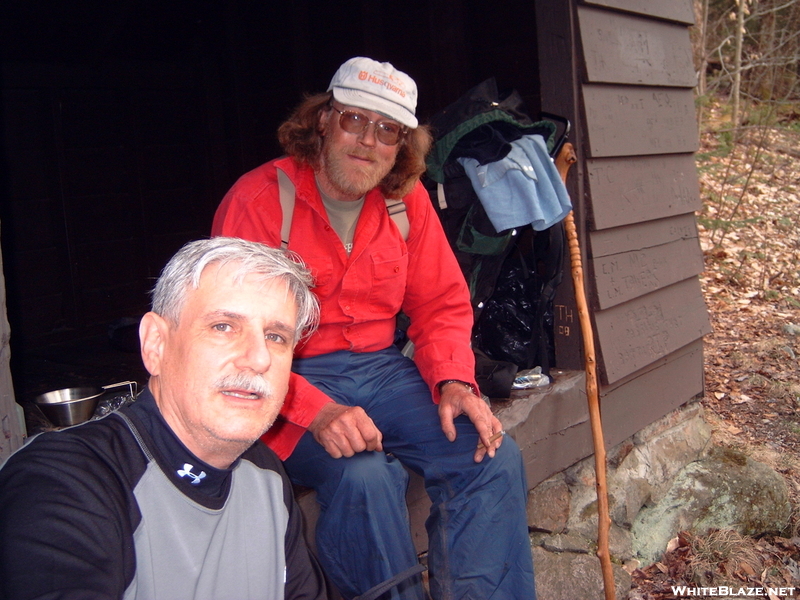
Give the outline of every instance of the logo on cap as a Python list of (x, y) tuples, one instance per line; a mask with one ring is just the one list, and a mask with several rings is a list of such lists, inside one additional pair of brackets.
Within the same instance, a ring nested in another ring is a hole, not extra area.
[(368, 74), (367, 72), (362, 70), (361, 72), (360, 70), (358, 76), (359, 80), (366, 80), (368, 76)]

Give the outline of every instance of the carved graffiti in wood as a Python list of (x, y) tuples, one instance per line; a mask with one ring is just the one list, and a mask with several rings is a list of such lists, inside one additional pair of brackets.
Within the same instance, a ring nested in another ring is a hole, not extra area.
[(621, 159), (617, 158), (593, 159), (587, 161), (587, 169), (595, 229), (603, 229), (691, 212), (700, 209), (699, 185), (693, 154), (676, 154), (664, 156), (646, 156)]
[(701, 293), (699, 281), (694, 277), (595, 314), (599, 343), (602, 350), (604, 380), (611, 383), (698, 339), (711, 331), (709, 320)]
[(696, 84), (696, 80), (688, 29), (683, 25), (650, 20), (645, 18), (617, 13), (581, 5), (578, 10), (588, 81), (593, 82), (639, 84), (693, 88)]
[(616, 86), (601, 84), (587, 84), (582, 87), (586, 110), (590, 157), (628, 156), (693, 152), (697, 149), (697, 130), (692, 89), (636, 86)]

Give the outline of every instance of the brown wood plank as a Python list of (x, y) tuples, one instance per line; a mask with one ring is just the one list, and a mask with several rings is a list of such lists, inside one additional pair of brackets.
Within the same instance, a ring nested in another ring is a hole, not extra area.
[(409, 475), (409, 485), (407, 490), (406, 499), (408, 509), (412, 535), (417, 553), (427, 550), (428, 546), (427, 532), (425, 526), (425, 522), (430, 515), (431, 501), (425, 489), (424, 481), (422, 477), (406, 468)]
[[(574, 285), (571, 275), (570, 259), (567, 253), (563, 267), (564, 276), (556, 291), (553, 310), (554, 320), (554, 341), (556, 353), (556, 364), (563, 369), (581, 369), (583, 366), (582, 337), (575, 299)], [(585, 243), (582, 249), (585, 253)]]
[(674, 155), (619, 158), (591, 159), (586, 162), (592, 206), (594, 228), (598, 230), (692, 212), (701, 208), (697, 171), (693, 154), (672, 154)]
[(661, 359), (647, 369), (624, 379), (621, 383), (609, 388), (601, 388), (600, 393), (605, 446), (611, 448), (703, 392), (703, 340), (696, 341)]
[(694, 212), (673, 217), (638, 223), (629, 226), (592, 232), (590, 236), (592, 253), (595, 259), (632, 250), (656, 246), (683, 239), (695, 239), (699, 237)]
[(585, 106), (590, 153), (592, 158), (616, 156), (628, 156), (693, 152), (698, 149), (698, 137), (693, 94), (692, 90), (662, 87), (624, 86), (600, 84), (584, 84), (582, 89)]
[(525, 466), (527, 483), (529, 490), (546, 479), (594, 453), (590, 422), (586, 421), (569, 429), (553, 434), (544, 439), (521, 447)]
[(650, 0), (584, 0), (585, 4), (614, 8), (643, 15), (671, 20), (691, 25), (695, 22), (693, 9), (691, 0), (661, 0), (657, 2)]
[(585, 373), (581, 371), (568, 371), (552, 370), (551, 375), (551, 384), (543, 389), (536, 388), (527, 393), (523, 391), (512, 391), (512, 399), (503, 401), (492, 401), (492, 408), (495, 415), (502, 422), (504, 430), (512, 435), (516, 441), (522, 440), (526, 443), (532, 443), (569, 428), (588, 420), (588, 411), (585, 388)]
[(703, 259), (698, 240), (694, 239), (681, 239), (664, 244), (623, 252), (593, 259), (597, 300), (600, 309), (604, 310), (697, 275), (703, 271)]
[(580, 6), (578, 12), (583, 52), (588, 82), (596, 82), (669, 86), (693, 88), (696, 84), (696, 79), (688, 28), (684, 26), (585, 6)]
[(711, 332), (708, 315), (697, 278), (691, 278), (623, 304), (595, 313), (598, 347), (602, 356), (600, 363), (602, 382), (606, 384), (613, 383)]
[[(579, 76), (577, 72), (577, 32), (573, 25), (572, 2), (537, 2), (535, 4), (537, 29), (536, 41), (539, 59), (540, 101), (542, 110), (567, 117), (572, 124), (575, 139), (583, 137), (584, 126), (578, 88), (574, 85)], [(565, 276), (556, 291), (555, 304), (559, 306), (554, 339), (556, 364), (563, 369), (581, 369), (583, 364), (581, 335), (575, 316), (577, 311), (572, 281), (569, 275), (569, 256), (566, 252), (564, 264)], [(580, 159), (571, 169), (567, 182), (568, 191), (573, 201), (575, 221), (579, 239), (586, 240), (587, 223), (585, 161)], [(581, 242), (582, 262), (586, 264), (586, 243)]]
[(585, 373), (581, 371), (555, 371), (551, 371), (552, 383), (549, 387), (534, 391), (527, 397), (520, 392), (509, 402), (493, 402), (493, 410), (502, 423), (504, 428), (520, 447), (525, 465), (529, 489), (555, 473), (590, 455), (593, 451), (586, 396)]

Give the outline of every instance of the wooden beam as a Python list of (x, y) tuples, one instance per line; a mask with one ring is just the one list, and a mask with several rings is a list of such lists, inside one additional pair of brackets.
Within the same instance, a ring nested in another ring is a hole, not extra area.
[(693, 154), (671, 154), (669, 155), (642, 156), (619, 158), (595, 158), (587, 161), (587, 170), (591, 200), (594, 229), (598, 230), (692, 212), (701, 209), (698, 177)]
[(601, 84), (585, 84), (583, 88), (590, 151), (591, 157), (628, 156), (692, 152), (698, 149), (698, 137), (693, 93), (690, 89), (636, 86), (624, 86)]
[(695, 23), (693, 8), (691, 0), (665, 0), (656, 2), (652, 0), (584, 0), (587, 4), (619, 9), (628, 12), (671, 20), (690, 25)]
[(644, 369), (626, 378), (613, 386), (601, 387), (601, 401), (607, 448), (611, 448), (690, 400), (703, 393), (704, 382), (703, 363), (703, 340), (697, 340), (668, 355)]
[(588, 82), (601, 83), (641, 84), (693, 88), (697, 83), (688, 28), (684, 25), (671, 23), (579, 5), (578, 12)]
[(605, 384), (613, 383), (711, 332), (711, 327), (697, 277), (691, 278), (623, 304), (595, 313), (598, 342), (603, 358), (602, 376)]
[[(703, 258), (697, 237), (685, 239), (682, 238), (665, 243), (631, 250), (626, 250), (593, 259), (596, 291), (596, 300), (599, 308), (604, 310), (700, 274), (704, 268)], [(665, 227), (670, 227), (663, 220), (655, 222)]]

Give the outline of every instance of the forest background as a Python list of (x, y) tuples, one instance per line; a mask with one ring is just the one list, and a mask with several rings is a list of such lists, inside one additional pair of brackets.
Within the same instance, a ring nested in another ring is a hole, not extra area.
[(696, 105), (701, 147), (696, 155), (702, 204), (697, 220), (706, 268), (700, 279), (714, 330), (705, 339), (705, 413), (713, 428), (714, 442), (768, 464), (787, 479), (794, 511), (786, 531), (756, 539), (744, 538), (732, 532), (716, 532), (700, 537), (684, 531), (659, 563), (635, 570), (630, 598), (657, 600), (672, 598), (671, 585), (709, 586), (733, 579), (745, 586), (765, 584), (800, 586), (800, 359), (800, 89), (800, 0), (694, 0), (696, 24), (691, 31), (697, 80)]

